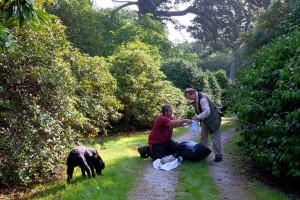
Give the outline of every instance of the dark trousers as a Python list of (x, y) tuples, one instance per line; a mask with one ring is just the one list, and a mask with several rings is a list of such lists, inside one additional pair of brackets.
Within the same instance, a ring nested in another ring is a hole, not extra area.
[(171, 140), (167, 142), (162, 144), (152, 144), (152, 147), (150, 151), (151, 152), (150, 156), (153, 160), (160, 159), (165, 156), (174, 154), (179, 152), (180, 147), (179, 143), (176, 142), (172, 140)]

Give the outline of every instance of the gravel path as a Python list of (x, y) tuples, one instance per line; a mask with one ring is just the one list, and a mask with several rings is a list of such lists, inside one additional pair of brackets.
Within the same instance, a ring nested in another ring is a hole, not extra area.
[[(149, 158), (144, 160), (146, 162), (146, 166), (142, 174), (139, 174), (138, 182), (136, 186), (132, 188), (132, 189), (128, 195), (128, 200), (171, 200), (175, 199), (175, 190), (177, 185), (178, 179), (178, 170), (165, 171), (161, 170), (154, 169), (152, 165), (153, 160)], [(217, 163), (213, 162), (214, 156), (212, 152), (207, 159), (209, 166), (210, 173), (212, 177), (219, 189), (220, 193), (220, 199), (235, 200), (241, 199), (250, 200), (254, 199), (248, 191), (247, 188), (251, 183), (244, 177), (240, 174), (236, 172), (236, 169), (233, 165), (235, 157), (229, 155), (223, 154), (223, 161)], [(234, 127), (222, 133), (222, 144), (223, 152), (227, 147), (228, 143), (235, 132), (235, 127)], [(192, 140), (201, 137), (198, 135), (194, 137), (188, 134), (185, 134), (175, 140), (178, 142)], [(229, 118), (222, 118), (223, 122), (224, 121), (232, 120)], [(211, 145), (209, 149), (212, 149)]]
[[(146, 166), (142, 174), (140, 175), (137, 186), (133, 187), (128, 196), (128, 200), (171, 200), (175, 199), (175, 190), (177, 185), (178, 177), (178, 171), (176, 170), (165, 171), (156, 169), (154, 169), (152, 165), (153, 161), (150, 157), (144, 161), (147, 162)], [(176, 139), (175, 141), (180, 142), (184, 141), (193, 140), (196, 138), (188, 134), (185, 134)], [(195, 136), (198, 137), (200, 136)]]
[[(208, 166), (211, 176), (215, 182), (219, 189), (220, 193), (220, 199), (233, 200), (237, 200), (241, 199), (246, 200), (253, 200), (255, 199), (248, 190), (252, 183), (241, 173), (237, 169), (234, 165), (237, 161), (235, 156), (231, 154), (227, 155), (226, 150), (228, 148), (228, 144), (230, 140), (235, 133), (235, 126), (222, 134), (222, 140), (223, 162), (213, 162), (214, 156), (212, 152), (208, 158)], [(212, 146), (209, 147), (212, 149)]]

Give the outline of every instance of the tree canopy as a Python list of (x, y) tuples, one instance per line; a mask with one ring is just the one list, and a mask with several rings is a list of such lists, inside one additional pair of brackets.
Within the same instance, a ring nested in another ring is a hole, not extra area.
[(167, 33), (162, 24), (158, 21), (152, 18), (151, 14), (138, 17), (137, 14), (132, 11), (123, 10), (115, 14), (111, 17), (113, 11), (109, 9), (94, 10), (87, 0), (71, 1), (61, 0), (54, 5), (48, 6), (46, 10), (50, 13), (58, 16), (67, 27), (66, 33), (73, 45), (82, 51), (92, 56), (104, 56), (106, 57), (112, 54), (123, 43), (133, 41), (138, 38), (143, 42), (158, 47), (160, 52), (163, 54), (167, 54), (171, 47), (171, 43), (167, 37)]
[[(128, 2), (117, 8), (117, 10), (132, 5), (138, 5), (138, 13), (142, 15), (148, 13), (153, 13), (158, 18), (162, 20), (168, 20), (172, 19), (172, 16), (182, 16), (188, 13), (194, 14), (194, 18), (192, 21), (192, 25), (187, 28), (188, 32), (190, 32), (194, 38), (202, 43), (202, 45), (211, 52), (216, 51), (221, 51), (227, 48), (232, 49), (232, 62), (230, 72), (230, 79), (234, 81), (234, 74), (237, 67), (236, 60), (236, 52), (239, 48), (241, 44), (238, 40), (242, 33), (246, 33), (249, 29), (249, 25), (262, 8), (266, 9), (271, 2), (271, 0), (264, 0), (260, 1), (246, 0), (241, 1), (237, 0), (225, 0), (203, 1), (199, 0), (189, 1), (184, 0), (180, 1), (160, 0), (137, 0), (139, 1)], [(186, 9), (179, 11), (171, 11), (178, 3), (187, 3), (188, 1), (189, 5)]]

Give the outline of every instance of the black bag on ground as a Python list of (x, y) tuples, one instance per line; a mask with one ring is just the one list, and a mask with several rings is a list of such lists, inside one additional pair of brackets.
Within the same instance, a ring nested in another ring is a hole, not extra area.
[(203, 145), (202, 144), (191, 141), (184, 141), (180, 143), (180, 150), (178, 154), (180, 156), (184, 159), (182, 160), (195, 161), (199, 161), (206, 158), (212, 151), (208, 148)]
[(142, 146), (144, 147), (140, 147), (138, 148), (138, 152), (139, 152), (141, 157), (144, 158), (148, 158), (150, 155), (150, 147), (148, 146)]

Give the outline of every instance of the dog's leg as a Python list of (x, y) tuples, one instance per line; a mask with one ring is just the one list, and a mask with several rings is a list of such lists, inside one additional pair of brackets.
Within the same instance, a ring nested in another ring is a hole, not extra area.
[(72, 180), (72, 177), (74, 169), (74, 160), (73, 155), (74, 154), (70, 153), (67, 159), (67, 176), (68, 174), (67, 182), (69, 185), (71, 178)]
[(82, 176), (85, 177), (85, 172), (87, 172), (88, 178), (91, 178), (91, 175), (90, 170), (87, 164), (85, 165), (80, 166), (82, 172)]
[(87, 163), (85, 162), (84, 161), (84, 165), (81, 166), (82, 175), (85, 176), (85, 172), (87, 172), (88, 178), (92, 178), (91, 177), (90, 169)]
[(85, 172), (87, 172), (89, 178), (91, 177), (90, 170), (85, 158), (82, 156), (78, 159), (78, 162), (81, 169), (82, 175), (84, 178), (85, 176)]
[(92, 177), (95, 177), (94, 168), (94, 166), (92, 165), (90, 165), (91, 173), (92, 173)]
[(73, 173), (74, 169), (74, 167), (72, 166), (68, 166), (67, 171), (68, 178), (67, 179), (67, 183), (70, 183), (70, 181), (72, 178)]
[(85, 177), (85, 172), (84, 168), (81, 168), (82, 176)]

